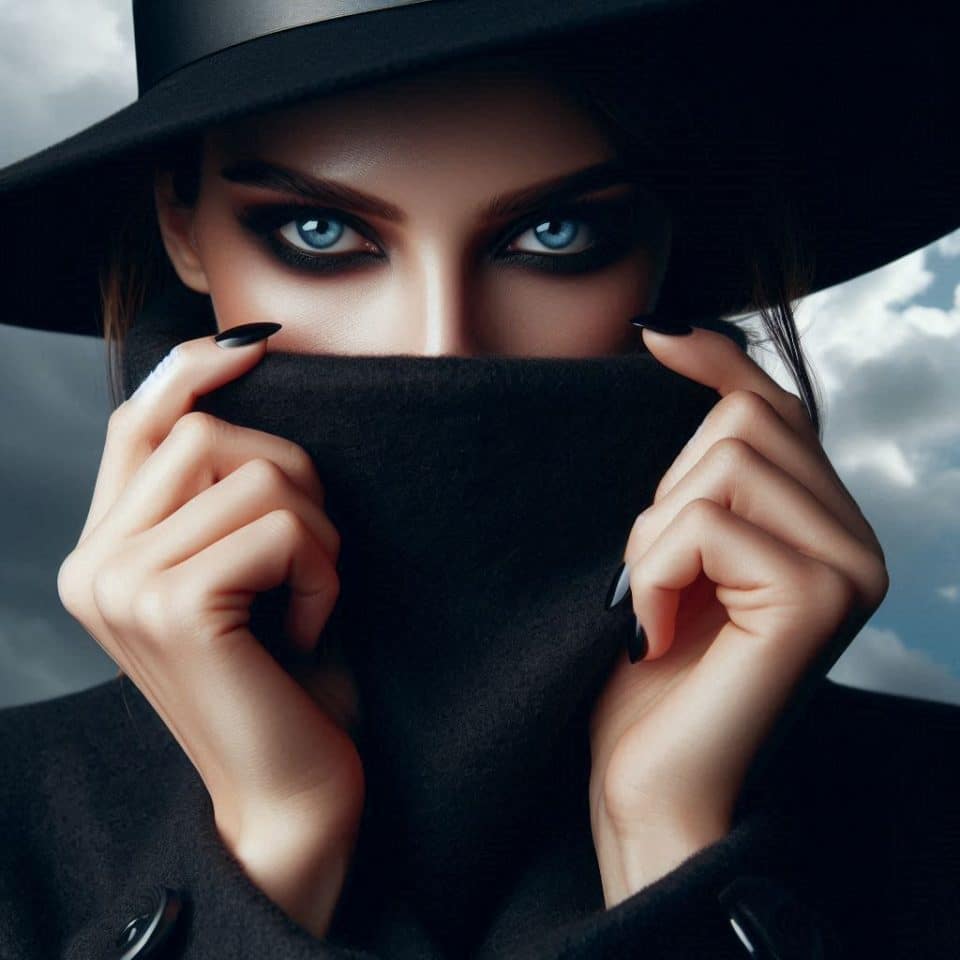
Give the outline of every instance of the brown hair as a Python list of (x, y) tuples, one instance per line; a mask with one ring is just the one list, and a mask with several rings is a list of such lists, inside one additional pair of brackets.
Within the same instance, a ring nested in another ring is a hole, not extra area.
[[(772, 342), (799, 389), (800, 396), (819, 437), (821, 433), (820, 392), (807, 367), (793, 313), (794, 303), (811, 291), (812, 252), (775, 167), (741, 170), (735, 187), (754, 205), (751, 230), (746, 230), (744, 261), (752, 294), (751, 298), (766, 337), (740, 326), (730, 318), (743, 349)], [(103, 265), (100, 278), (104, 336), (107, 346), (109, 385), (114, 406), (123, 401), (122, 342), (144, 300), (178, 280), (161, 241), (153, 200), (153, 180), (156, 170), (170, 170), (178, 202), (192, 206), (198, 197), (203, 141), (201, 134), (170, 144), (155, 154), (151, 164), (144, 166), (143, 175), (127, 210), (127, 218), (114, 232), (113, 245)], [(614, 57), (598, 61), (580, 71), (572, 71), (561, 49), (489, 55), (485, 59), (529, 68), (536, 63), (591, 113), (624, 156), (658, 156), (662, 145), (645, 138), (636, 125), (622, 122), (612, 94), (622, 83)]]

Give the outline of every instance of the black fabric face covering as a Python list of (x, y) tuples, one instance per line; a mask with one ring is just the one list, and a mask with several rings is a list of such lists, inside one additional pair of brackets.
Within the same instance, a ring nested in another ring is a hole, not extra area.
[[(326, 511), (342, 537), (339, 600), (323, 636), (341, 649), (356, 677), (364, 720), (357, 740), (367, 779), (366, 805), (355, 857), (330, 938), (355, 945), (386, 942), (391, 914), (413, 915), (439, 949), (451, 956), (467, 956), (483, 942), (489, 916), (509, 893), (527, 858), (548, 847), (590, 850), (588, 713), (635, 624), (629, 597), (609, 612), (603, 602), (636, 515), (650, 504), (660, 478), (716, 400), (716, 392), (665, 367), (647, 352), (588, 358), (366, 356), (297, 354), (270, 349), (248, 373), (199, 398), (194, 409), (290, 439), (308, 451), (327, 490)], [(124, 345), (125, 394), (130, 395), (176, 342), (218, 332), (209, 299), (178, 287), (144, 307)], [(290, 655), (279, 640), (287, 587), (257, 597), (250, 628), (281, 663)], [(575, 907), (559, 896), (560, 910), (604, 907), (596, 862), (574, 867), (568, 882), (579, 899)]]

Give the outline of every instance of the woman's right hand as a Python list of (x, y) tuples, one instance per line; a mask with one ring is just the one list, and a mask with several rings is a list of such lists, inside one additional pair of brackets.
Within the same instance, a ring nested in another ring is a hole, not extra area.
[(91, 507), (77, 545), (60, 566), (57, 583), (61, 602), (143, 693), (189, 757), (210, 794), (219, 835), (250, 878), (290, 916), (317, 937), (326, 935), (349, 868), (364, 802), (364, 769), (349, 731), (357, 721), (359, 705), (352, 676), (342, 662), (326, 664), (297, 679), (279, 665), (247, 627), (255, 594), (288, 582), (291, 590), (286, 626), (289, 641), (304, 651), (313, 648), (337, 601), (340, 537), (324, 511), (325, 490), (306, 451), (291, 441), (191, 410), (194, 399), (249, 370), (266, 353), (266, 340), (224, 349), (210, 335), (178, 344), (137, 391), (111, 414)]

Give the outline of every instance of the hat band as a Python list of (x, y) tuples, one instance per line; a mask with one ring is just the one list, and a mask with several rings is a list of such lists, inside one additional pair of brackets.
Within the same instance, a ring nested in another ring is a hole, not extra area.
[(264, 3), (259, 0), (168, 0), (134, 0), (134, 20), (139, 92), (140, 96), (168, 75), (191, 63), (236, 45), (271, 34), (324, 21), (429, 1), (425, 0), (293, 0), (283, 3)]

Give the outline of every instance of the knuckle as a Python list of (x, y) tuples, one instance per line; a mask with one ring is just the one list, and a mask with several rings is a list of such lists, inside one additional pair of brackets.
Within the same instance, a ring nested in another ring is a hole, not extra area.
[(139, 636), (156, 647), (166, 646), (182, 632), (183, 623), (196, 619), (199, 603), (199, 588), (194, 590), (178, 588), (170, 578), (158, 575), (154, 575), (139, 587), (130, 600), (131, 619)]
[(84, 604), (83, 600), (86, 593), (86, 572), (80, 559), (75, 549), (65, 557), (58, 568), (57, 577), (57, 590), (60, 601), (65, 610), (76, 617), (83, 612)]
[(745, 389), (737, 389), (725, 396), (722, 400), (726, 413), (733, 425), (746, 433), (759, 422), (768, 418), (772, 410), (770, 403), (761, 395), (753, 391)]
[(890, 582), (889, 572), (882, 557), (874, 555), (872, 563), (868, 566), (868, 571), (865, 581), (868, 586), (868, 599), (875, 607), (879, 606), (888, 593)]
[(160, 576), (154, 576), (140, 586), (130, 601), (131, 619), (141, 637), (156, 644), (163, 643), (176, 632), (174, 628), (174, 611), (178, 611), (177, 616), (181, 616), (185, 606), (183, 596), (173, 597), (170, 582)]
[(200, 451), (208, 449), (214, 444), (219, 427), (217, 419), (211, 415), (201, 411), (192, 410), (181, 416), (175, 423), (169, 434), (177, 443), (182, 443), (193, 449)]
[(132, 417), (131, 409), (128, 401), (123, 401), (118, 406), (113, 409), (108, 418), (107, 423), (107, 435), (125, 434), (129, 430)]
[(142, 586), (133, 599), (131, 611), (134, 623), (147, 635), (159, 633), (167, 604), (166, 592), (158, 586), (155, 580)]
[(129, 620), (133, 578), (129, 564), (115, 560), (101, 566), (92, 576), (92, 595), (96, 606), (103, 620), (111, 625), (124, 623)]
[(307, 534), (305, 523), (296, 512), (289, 508), (283, 507), (274, 510), (265, 515), (265, 520), (281, 539), (285, 542), (299, 542), (305, 538)]
[(252, 484), (259, 490), (269, 491), (287, 486), (287, 477), (281, 468), (273, 461), (265, 457), (253, 457), (242, 465), (242, 470)]
[(70, 552), (61, 562), (58, 568), (56, 582), (59, 597), (60, 601), (66, 605), (66, 595), (70, 593), (74, 587), (75, 567), (74, 553)]
[(690, 500), (679, 512), (677, 519), (683, 518), (683, 522), (691, 524), (696, 527), (713, 523), (719, 513), (723, 512), (723, 508), (709, 498), (700, 497)]
[(325, 487), (317, 472), (313, 459), (302, 446), (290, 441), (289, 454), (292, 466), (297, 476), (311, 480), (324, 493)]
[(738, 473), (751, 466), (757, 459), (756, 451), (748, 442), (739, 437), (733, 436), (725, 436), (714, 443), (709, 452), (710, 459), (718, 461), (721, 470), (725, 472)]

